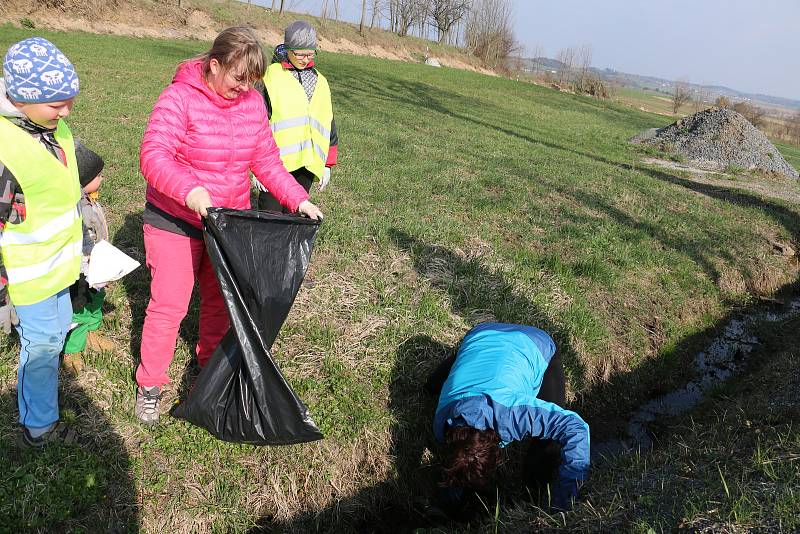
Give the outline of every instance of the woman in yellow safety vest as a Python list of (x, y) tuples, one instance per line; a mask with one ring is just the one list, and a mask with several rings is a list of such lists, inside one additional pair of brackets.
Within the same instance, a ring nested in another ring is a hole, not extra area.
[[(303, 21), (295, 21), (285, 29), (284, 42), (276, 47), (272, 63), (267, 69), (263, 79), (264, 85), (263, 92), (270, 120), (270, 126), (284, 165), (299, 184), (309, 191), (315, 179), (320, 181), (320, 191), (324, 190), (330, 178), (330, 170), (337, 160), (338, 137), (332, 109), (330, 89), (326, 78), (316, 70), (314, 61), (317, 47), (317, 37), (315, 29)], [(283, 211), (282, 207), (269, 191), (259, 184), (259, 210)]]

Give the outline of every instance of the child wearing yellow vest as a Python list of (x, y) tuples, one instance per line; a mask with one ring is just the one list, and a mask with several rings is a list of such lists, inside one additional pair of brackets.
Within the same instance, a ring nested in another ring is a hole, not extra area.
[[(319, 191), (324, 190), (330, 179), (331, 167), (336, 164), (338, 155), (338, 134), (333, 115), (330, 89), (327, 80), (315, 67), (317, 37), (315, 29), (304, 21), (295, 21), (284, 30), (284, 42), (276, 47), (272, 61), (263, 78), (263, 94), (267, 108), (270, 125), (275, 141), (279, 148), (282, 162), (298, 183), (309, 193), (314, 180), (320, 181)], [(289, 213), (263, 185), (256, 183), (260, 190), (259, 199), (259, 209)]]
[(38, 448), (66, 433), (59, 424), (58, 395), (58, 374), (59, 358), (72, 318), (69, 287), (79, 276), (82, 247), (82, 223), (78, 205), (81, 196), (74, 142), (70, 131), (63, 119), (69, 115), (79, 90), (79, 81), (73, 65), (55, 45), (43, 38), (33, 37), (18, 42), (8, 49), (3, 62), (4, 79), (0, 79), (0, 170), (4, 184), (0, 206), (0, 248), (2, 284), (0, 291), (0, 322), (11, 323), (10, 305), (16, 310), (16, 328), (20, 341), (17, 393), (20, 423), (23, 427), (21, 445)]

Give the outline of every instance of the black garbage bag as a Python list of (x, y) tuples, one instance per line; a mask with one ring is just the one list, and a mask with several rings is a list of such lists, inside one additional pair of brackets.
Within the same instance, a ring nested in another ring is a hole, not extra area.
[(225, 209), (210, 209), (206, 221), (205, 242), (229, 312), (231, 327), (198, 377), (187, 399), (176, 407), (172, 414), (206, 429), (220, 440), (260, 445), (278, 445), (314, 441), (323, 437), (306, 407), (286, 381), (271, 356), (271, 347), (293, 303), (307, 269), (319, 223), (306, 218), (262, 212)]

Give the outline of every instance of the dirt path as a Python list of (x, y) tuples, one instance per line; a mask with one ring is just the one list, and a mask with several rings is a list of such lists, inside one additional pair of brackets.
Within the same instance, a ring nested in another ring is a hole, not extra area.
[(726, 174), (720, 171), (713, 171), (701, 169), (687, 164), (653, 158), (645, 158), (642, 163), (674, 171), (680, 171), (687, 174), (685, 178), (696, 183), (717, 186), (723, 189), (735, 189), (749, 191), (771, 199), (777, 199), (800, 204), (800, 183), (795, 179), (779, 177), (769, 178), (755, 178), (747, 176)]

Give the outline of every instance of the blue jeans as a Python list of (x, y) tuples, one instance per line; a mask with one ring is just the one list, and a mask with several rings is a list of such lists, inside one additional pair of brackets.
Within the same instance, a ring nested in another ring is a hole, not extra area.
[(59, 420), (58, 401), (58, 383), (59, 357), (72, 320), (72, 309), (69, 288), (33, 305), (15, 306), (19, 322), (16, 328), (20, 338), (20, 355), (18, 373), (17, 394), (20, 424), (31, 429), (39, 429), (48, 427)]

